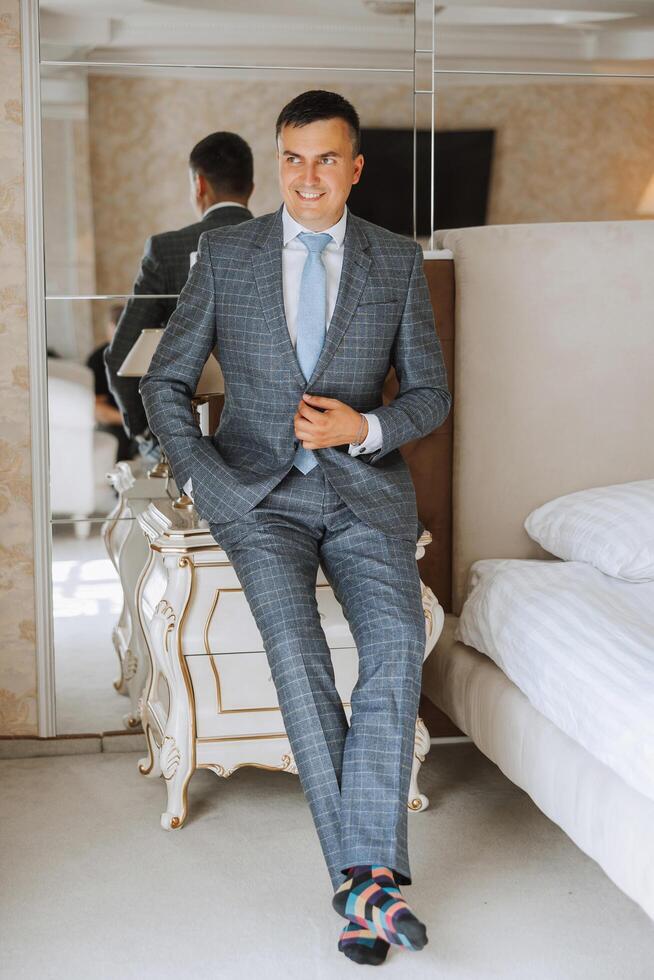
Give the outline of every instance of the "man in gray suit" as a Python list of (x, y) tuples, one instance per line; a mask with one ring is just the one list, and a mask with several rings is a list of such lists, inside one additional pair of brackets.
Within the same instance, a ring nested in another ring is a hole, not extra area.
[[(197, 261), (141, 387), (148, 418), (171, 463), (176, 482), (192, 490), (197, 509), (232, 562), (262, 636), (290, 742), (335, 892), (332, 904), (347, 920), (338, 948), (356, 962), (381, 964), (391, 943), (415, 950), (426, 944), (426, 928), (412, 913), (397, 887), (411, 882), (407, 842), (407, 802), (425, 642), (425, 625), (415, 547), (422, 528), (417, 516), (415, 490), (399, 447), (434, 430), (448, 416), (450, 397), (418, 245), (349, 214), (345, 200), (363, 168), (358, 115), (349, 102), (332, 92), (304, 92), (283, 109), (277, 121), (279, 175), (284, 204), (276, 213), (202, 235)], [(359, 652), (359, 678), (352, 696), (350, 727), (334, 683), (332, 660), (317, 610), (315, 587), (320, 564), (342, 606)], [(225, 379), (225, 404), (217, 432), (202, 437), (189, 401), (205, 362), (215, 346)], [(392, 404), (382, 405), (382, 386), (393, 364), (400, 388)]]
[(120, 378), (117, 372), (143, 329), (165, 326), (176, 306), (176, 297), (181, 291), (189, 275), (191, 256), (197, 251), (200, 234), (211, 229), (237, 224), (253, 217), (247, 206), (253, 187), (253, 162), (251, 148), (239, 135), (229, 132), (214, 132), (194, 146), (189, 158), (190, 197), (192, 206), (200, 220), (186, 227), (152, 236), (146, 242), (140, 270), (133, 287), (134, 297), (129, 300), (121, 317), (112, 341), (104, 355), (109, 386), (123, 416), (124, 427), (129, 436), (147, 444), (149, 435), (147, 421), (138, 389), (138, 378)]

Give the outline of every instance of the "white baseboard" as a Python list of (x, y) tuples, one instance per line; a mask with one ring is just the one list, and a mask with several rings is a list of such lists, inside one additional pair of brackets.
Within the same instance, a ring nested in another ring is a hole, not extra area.
[(43, 738), (35, 737), (0, 737), (0, 760), (25, 758), (104, 753), (131, 752), (144, 752), (146, 748), (145, 737), (141, 732), (108, 732), (103, 734), (75, 735)]

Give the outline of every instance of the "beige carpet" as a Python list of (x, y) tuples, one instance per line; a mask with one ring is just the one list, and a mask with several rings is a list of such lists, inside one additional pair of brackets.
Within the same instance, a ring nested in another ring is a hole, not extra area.
[[(331, 909), (329, 882), (297, 777), (251, 769), (241, 770), (226, 782), (206, 771), (193, 776), (190, 794), (191, 817), (183, 829), (167, 833), (159, 829), (159, 816), (164, 806), (164, 782), (146, 780), (136, 772), (136, 754), (87, 756), (2, 761), (2, 889), (0, 977), (15, 980), (179, 980), (214, 978), (241, 980), (323, 980), (360, 975), (362, 969), (335, 951), (340, 920)], [(433, 802), (430, 810), (409, 817), (414, 884), (405, 892), (429, 928), (430, 944), (418, 955), (394, 949), (380, 975), (392, 977), (422, 976), (447, 980), (651, 980), (654, 960), (654, 928), (650, 920), (470, 743), (433, 747), (423, 771), (423, 786)]]

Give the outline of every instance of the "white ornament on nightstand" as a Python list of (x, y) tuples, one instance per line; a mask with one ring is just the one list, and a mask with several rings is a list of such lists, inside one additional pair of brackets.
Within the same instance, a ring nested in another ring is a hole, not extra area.
[(154, 500), (168, 500), (168, 493), (175, 495), (177, 491), (173, 482), (164, 478), (148, 478), (139, 461), (120, 461), (106, 476), (118, 494), (116, 506), (103, 525), (102, 532), (107, 551), (120, 579), (123, 595), (123, 605), (118, 621), (112, 633), (113, 644), (118, 657), (120, 673), (114, 685), (118, 692), (130, 698), (131, 710), (123, 719), (126, 727), (132, 729), (141, 726), (139, 702), (145, 686), (149, 669), (149, 660), (136, 600), (138, 581), (150, 556), (148, 544), (136, 517)]

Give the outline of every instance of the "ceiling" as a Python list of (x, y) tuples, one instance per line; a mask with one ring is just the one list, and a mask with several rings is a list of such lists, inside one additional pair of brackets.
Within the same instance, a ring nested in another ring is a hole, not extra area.
[[(402, 0), (231, 0), (46, 0), (41, 5), (41, 58), (47, 61), (104, 61), (125, 63), (265, 65), (412, 68), (413, 34), (412, 4)], [(478, 69), (654, 73), (654, 0), (483, 0), (453, 0), (436, 6), (436, 67), (449, 70)]]

